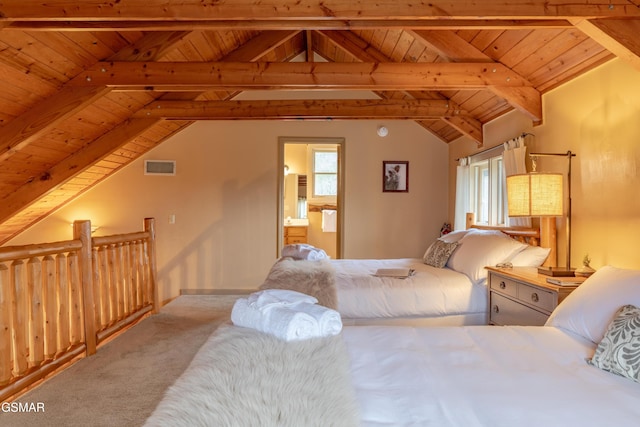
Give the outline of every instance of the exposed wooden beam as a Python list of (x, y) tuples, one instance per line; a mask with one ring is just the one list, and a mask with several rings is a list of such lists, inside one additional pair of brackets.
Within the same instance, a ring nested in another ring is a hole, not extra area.
[(18, 190), (4, 198), (0, 206), (0, 222), (5, 221), (17, 212), (26, 208), (53, 189), (107, 156), (122, 145), (141, 134), (162, 119), (137, 119), (127, 121), (121, 124), (108, 133), (99, 138), (54, 166), (40, 177), (22, 186)]
[[(359, 60), (365, 62), (378, 62), (389, 61), (388, 57), (352, 32), (338, 31), (324, 31), (320, 33), (334, 44), (338, 48), (353, 56)], [(461, 133), (475, 140), (479, 146), (483, 146), (483, 139), (482, 124), (476, 119), (470, 116), (459, 116), (446, 119), (442, 118), (448, 125), (453, 127)], [(416, 99), (423, 99), (424, 93), (417, 91), (408, 91), (407, 93)], [(452, 108), (459, 109), (457, 105), (441, 94), (433, 92), (433, 95), (448, 101)]]
[(258, 36), (245, 43), (224, 57), (224, 62), (252, 62), (257, 60), (266, 54), (282, 45), (301, 32), (298, 30), (289, 30), (285, 31), (264, 31)]
[[(452, 31), (444, 30), (446, 31), (413, 31), (414, 36), (422, 40), (433, 49), (437, 51), (440, 55), (455, 62), (477, 62), (489, 64), (498, 64), (490, 57), (472, 45)], [(542, 94), (536, 90), (530, 82), (525, 89), (522, 87), (513, 87), (499, 86), (495, 85), (490, 88), (495, 94), (501, 97), (514, 107), (528, 116), (535, 122), (542, 122)], [(528, 81), (524, 77), (514, 72), (518, 76), (521, 81)]]
[(612, 19), (594, 20), (582, 19), (573, 21), (574, 25), (584, 33), (621, 59), (629, 63), (640, 71), (640, 19)]
[(435, 20), (407, 19), (323, 20), (298, 19), (240, 20), (191, 21), (187, 20), (165, 21), (100, 21), (96, 20), (86, 21), (55, 21), (51, 20), (43, 21), (4, 21), (5, 30), (34, 31), (188, 31), (233, 30), (254, 30), (258, 31), (273, 30), (364, 30), (387, 29), (440, 30), (446, 29), (455, 30), (463, 29), (480, 30), (534, 29), (551, 28), (569, 28), (573, 26), (567, 19), (544, 19), (496, 19), (492, 20), (482, 19), (453, 19)]
[(408, 100), (363, 100), (345, 99), (343, 100), (273, 100), (251, 101), (160, 101), (151, 103), (137, 113), (136, 117), (158, 118), (182, 120), (197, 120), (270, 119), (274, 120), (283, 119), (311, 119), (315, 120), (358, 119), (411, 119), (416, 120), (435, 119), (464, 115), (464, 111), (453, 109), (447, 101), (433, 100), (428, 101)]
[(83, 86), (103, 85), (123, 90), (208, 90), (216, 88), (251, 89), (344, 89), (367, 90), (401, 90), (482, 89), (492, 86), (517, 87), (530, 86), (528, 82), (502, 64), (460, 63), (278, 63), (257, 62), (251, 63), (141, 62), (102, 62), (81, 73), (74, 81), (74, 85)]
[(112, 90), (104, 86), (86, 87), (81, 88), (66, 86), (54, 95), (38, 103), (29, 110), (0, 128), (0, 140), (2, 144), (0, 150), (0, 162), (5, 160), (45, 134), (58, 124), (84, 108), (111, 91)]
[(299, 19), (337, 20), (388, 19), (435, 19), (445, 17), (453, 19), (518, 19), (586, 17), (627, 17), (640, 16), (640, 9), (630, 1), (594, 0), (579, 2), (572, 0), (559, 0), (552, 2), (546, 0), (506, 1), (501, 0), (465, 1), (432, 0), (427, 3), (414, 0), (381, 0), (366, 5), (348, 0), (299, 0), (295, 2), (284, 2), (280, 0), (261, 0), (257, 6), (255, 0), (229, 0), (222, 2), (204, 2), (200, 0), (182, 0), (178, 2), (165, 2), (157, 6), (150, 5), (148, 0), (129, 0), (125, 1), (99, 0), (88, 2), (70, 2), (66, 0), (23, 0), (3, 3), (0, 7), (0, 15), (6, 19), (70, 21), (79, 20), (139, 20), (143, 21), (178, 20), (206, 21), (226, 20)]
[[(56, 94), (42, 101), (0, 129), (0, 140), (3, 141), (0, 151), (0, 161), (4, 160), (23, 148), (65, 120), (111, 91), (111, 89), (103, 86), (80, 88), (66, 84)], [(156, 32), (145, 36), (133, 44), (112, 55), (109, 59), (130, 61), (143, 60), (156, 60), (169, 48), (174, 46), (187, 34), (183, 32), (177, 33), (170, 33)]]

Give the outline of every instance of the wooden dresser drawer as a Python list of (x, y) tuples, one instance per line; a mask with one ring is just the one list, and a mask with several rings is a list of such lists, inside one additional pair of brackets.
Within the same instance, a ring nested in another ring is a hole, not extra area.
[(490, 275), (490, 286), (492, 290), (496, 290), (504, 294), (516, 297), (518, 296), (518, 287), (519, 283), (515, 281), (508, 278), (496, 275)]
[(304, 226), (284, 226), (284, 244), (296, 244), (307, 243), (307, 233), (308, 227)]
[(285, 227), (285, 234), (287, 237), (300, 236), (306, 237), (307, 235), (307, 227), (303, 227), (289, 226), (290, 227)]
[(296, 244), (307, 243), (307, 238), (303, 236), (288, 236), (287, 238), (286, 236), (285, 244)]
[(490, 300), (490, 323), (498, 325), (543, 326), (548, 318), (548, 314), (543, 313), (521, 304), (496, 293), (491, 291)]
[(500, 269), (496, 267), (486, 267), (489, 271), (488, 285), (489, 311), (489, 323), (501, 325), (543, 325), (561, 300), (577, 287), (569, 287), (554, 285), (547, 282), (548, 276), (540, 275), (535, 268), (517, 267), (505, 269)]
[(523, 302), (534, 306), (550, 313), (555, 308), (555, 300), (553, 292), (530, 286), (525, 284), (519, 283), (518, 286), (518, 299)]

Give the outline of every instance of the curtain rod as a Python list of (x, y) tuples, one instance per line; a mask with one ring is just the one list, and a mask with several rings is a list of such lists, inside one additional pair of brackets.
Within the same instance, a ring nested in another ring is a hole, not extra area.
[[(500, 144), (495, 146), (472, 154), (468, 156), (463, 156), (466, 157), (470, 157), (479, 155), (501, 148), (504, 143), (504, 142)], [(534, 134), (530, 133), (523, 132), (520, 136), (521, 137), (531, 136), (535, 136)], [(454, 160), (457, 162), (462, 158), (458, 158)], [(511, 138), (514, 139), (516, 138)]]

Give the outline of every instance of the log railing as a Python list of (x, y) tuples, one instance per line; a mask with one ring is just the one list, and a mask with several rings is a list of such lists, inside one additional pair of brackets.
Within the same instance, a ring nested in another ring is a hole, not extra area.
[(73, 240), (51, 243), (0, 248), (0, 401), (5, 400), (84, 353), (88, 356), (96, 352), (98, 344), (116, 332), (138, 320), (147, 313), (159, 309), (156, 288), (155, 239), (154, 219), (145, 219), (143, 232), (91, 238), (91, 225), (89, 221), (75, 221)]

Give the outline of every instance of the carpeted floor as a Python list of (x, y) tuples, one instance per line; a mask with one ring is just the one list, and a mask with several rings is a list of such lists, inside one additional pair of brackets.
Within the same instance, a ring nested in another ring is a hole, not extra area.
[(210, 334), (222, 323), (229, 321), (231, 308), (238, 295), (183, 295), (165, 306), (159, 314), (147, 318), (123, 334), (99, 349), (96, 355), (82, 359), (61, 373), (53, 377), (21, 397), (17, 402), (30, 403), (43, 407), (44, 411), (28, 413), (8, 412), (4, 406), (0, 414), (0, 425), (4, 427), (70, 427), (74, 426), (111, 427), (130, 427), (141, 426), (162, 398), (164, 392), (187, 367), (195, 354)]

